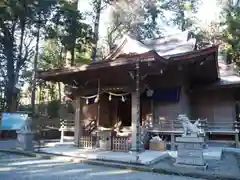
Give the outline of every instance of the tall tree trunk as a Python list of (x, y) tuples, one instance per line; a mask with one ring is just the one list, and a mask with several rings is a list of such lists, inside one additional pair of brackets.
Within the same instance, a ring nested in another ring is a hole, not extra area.
[(76, 38), (76, 34), (77, 28), (76, 30), (77, 22), (77, 14), (76, 14), (77, 12), (78, 0), (74, 0), (73, 5), (75, 7), (76, 7), (75, 11), (73, 12), (72, 23), (72, 41), (71, 54), (71, 58), (70, 65), (73, 66), (75, 65), (75, 54)]
[(32, 90), (31, 95), (32, 95), (31, 99), (32, 113), (34, 116), (35, 114), (35, 108), (36, 92), (36, 74), (38, 61), (39, 55), (39, 44), (40, 36), (41, 20), (41, 13), (40, 10), (38, 14), (37, 31), (37, 35), (35, 51), (35, 55), (33, 64), (33, 68), (32, 83)]
[[(25, 32), (26, 21), (25, 14), (23, 14), (22, 19), (20, 21), (20, 32), (21, 30), (20, 36), (19, 53), (18, 55), (16, 68), (15, 73), (15, 77), (14, 84), (17, 85), (19, 80), (19, 76), (21, 65), (22, 67), (22, 62), (26, 60), (23, 60), (22, 54), (23, 48), (23, 44)], [(13, 102), (12, 107), (13, 105), (12, 109), (18, 109), (18, 104), (20, 99), (19, 92), (20, 94), (20, 90), (16, 88), (15, 88), (16, 90), (13, 97)]]
[(186, 24), (184, 11), (183, 7), (184, 9), (184, 6), (180, 0), (177, 0), (177, 4), (179, 11), (180, 17), (181, 15), (180, 19), (180, 23), (179, 27), (182, 32), (186, 30)]
[(58, 87), (58, 93), (60, 104), (61, 102), (61, 97), (62, 99), (61, 94), (61, 83), (59, 82), (57, 83)]
[[(61, 68), (62, 66), (63, 56), (63, 52), (64, 48), (62, 46), (60, 50), (59, 59), (58, 57), (59, 61), (58, 64), (59, 64)], [(60, 82), (56, 83), (58, 84), (58, 92), (60, 104), (61, 104), (62, 97), (61, 84)]]
[(96, 12), (94, 23), (94, 35), (93, 40), (92, 51), (92, 55), (91, 57), (92, 61), (96, 61), (97, 51), (97, 45), (99, 37), (99, 25), (100, 21), (101, 9), (102, 0), (94, 0), (94, 4)]
[(41, 106), (42, 108), (42, 91), (43, 87), (42, 89), (42, 83), (40, 83), (39, 86), (39, 94), (38, 107), (38, 111), (39, 113), (43, 113), (42, 110)]
[(185, 16), (183, 11), (180, 12), (181, 14), (182, 19), (181, 24), (181, 30), (183, 33), (186, 29), (186, 23)]
[(13, 100), (15, 89), (15, 81), (14, 56), (14, 39), (15, 29), (16, 23), (15, 25), (14, 21), (11, 30), (11, 32), (6, 26), (2, 20), (1, 18), (0, 20), (0, 26), (3, 30), (3, 34), (4, 34), (3, 38), (3, 42), (4, 46), (3, 52), (7, 59), (7, 79), (5, 87), (6, 87), (5, 91), (6, 101), (6, 106), (7, 104), (6, 111), (10, 112), (13, 111), (14, 111), (13, 106)]
[(66, 67), (70, 67), (71, 65), (72, 58), (71, 53), (72, 55), (71, 51), (70, 51), (66, 49), (65, 54), (65, 65)]
[(7, 107), (7, 111), (10, 112), (14, 111), (13, 106), (13, 101), (15, 85), (14, 81), (15, 79), (14, 67), (13, 52), (13, 44), (10, 40), (7, 46), (5, 46), (5, 54), (7, 58), (7, 74), (6, 95)]
[(72, 30), (70, 38), (71, 38), (71, 48), (69, 49), (67, 49), (66, 56), (66, 65), (67, 67), (72, 66), (74, 66), (75, 62), (75, 54), (76, 38), (76, 34), (77, 28), (76, 30), (77, 20), (77, 12), (78, 4), (78, 0), (73, 0), (72, 4), (70, 5), (74, 8), (73, 10), (71, 20)]

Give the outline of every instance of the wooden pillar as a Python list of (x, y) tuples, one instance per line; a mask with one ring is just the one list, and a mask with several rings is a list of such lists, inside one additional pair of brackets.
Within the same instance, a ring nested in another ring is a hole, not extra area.
[(240, 147), (239, 138), (239, 133), (236, 133), (235, 136), (235, 140), (236, 148), (239, 148)]
[(151, 100), (151, 109), (152, 121), (152, 125), (155, 125), (156, 123), (155, 112), (155, 108), (154, 110), (155, 106), (154, 108), (154, 101), (152, 97)]
[[(100, 109), (101, 105), (99, 100), (98, 102), (97, 109), (97, 120), (96, 124), (97, 128), (97, 132), (96, 147), (99, 148), (100, 148), (100, 141), (99, 132), (100, 118)], [(101, 96), (100, 95), (100, 79), (98, 79), (98, 96)], [(99, 97), (97, 97), (99, 98), (101, 97)]]
[(132, 105), (132, 125), (131, 123), (132, 129), (132, 142), (131, 151), (133, 151), (137, 152), (141, 151), (141, 139), (140, 122), (140, 71), (139, 62), (137, 59), (136, 66), (136, 73), (135, 77), (136, 83), (136, 92), (132, 93), (132, 99), (131, 97)]
[(80, 98), (81, 97), (76, 97), (75, 104), (75, 123), (74, 138), (74, 143), (77, 147), (79, 145), (78, 140), (79, 140), (79, 136), (81, 136), (82, 126), (81, 128), (82, 123), (80, 123), (81, 106)]

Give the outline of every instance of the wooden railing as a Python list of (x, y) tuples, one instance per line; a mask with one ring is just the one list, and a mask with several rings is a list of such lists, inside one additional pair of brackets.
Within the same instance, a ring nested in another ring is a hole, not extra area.
[[(220, 132), (230, 132), (234, 133), (234, 132), (238, 133), (240, 129), (240, 122), (237, 121), (233, 122), (210, 122), (206, 119), (202, 120), (200, 120), (198, 126), (206, 132)], [(153, 127), (148, 129), (163, 131), (183, 131), (183, 128), (181, 122), (177, 120), (160, 120), (156, 122), (155, 123)], [(192, 123), (196, 122), (196, 120), (191, 120)]]
[[(156, 129), (170, 131), (179, 131), (183, 130), (183, 128), (181, 122), (177, 120), (160, 120), (156, 122), (155, 123), (152, 129)], [(199, 123), (199, 127), (205, 129), (205, 128), (207, 124), (207, 120), (200, 120)], [(193, 123), (197, 121), (195, 120), (191, 120), (192, 121), (189, 121)]]

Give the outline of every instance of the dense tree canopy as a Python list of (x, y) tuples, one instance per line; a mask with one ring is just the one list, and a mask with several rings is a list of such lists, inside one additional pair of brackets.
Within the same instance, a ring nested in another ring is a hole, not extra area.
[[(164, 27), (173, 26), (179, 29), (180, 31), (191, 30), (193, 36), (197, 37), (200, 47), (206, 44), (224, 42), (226, 51), (231, 62), (237, 62), (239, 65), (240, 49), (240, 34), (239, 30), (240, 24), (240, 8), (239, 1), (229, 1), (222, 10), (223, 16), (220, 23), (212, 23), (210, 28), (203, 28), (198, 23), (196, 16), (202, 0), (91, 0), (90, 7), (92, 22), (85, 21), (89, 15), (81, 12), (82, 8), (78, 9), (78, 1), (56, 0), (9, 0), (4, 2), (4, 6), (0, 7), (0, 76), (0, 84), (3, 84), (6, 100), (6, 106), (8, 111), (14, 111), (18, 104), (20, 88), (26, 81), (30, 84), (34, 85), (32, 81), (34, 77), (31, 72), (39, 69), (64, 68), (66, 64), (75, 65), (101, 59), (99, 56), (105, 57), (106, 53), (101, 53), (101, 48), (108, 53), (116, 46), (116, 41), (120, 39), (123, 35), (127, 33), (140, 40), (151, 38), (160, 38), (164, 33)], [(101, 23), (101, 16), (104, 11), (111, 8), (109, 22), (105, 29), (107, 33), (105, 38), (100, 36), (99, 27)], [(52, 91), (56, 88), (58, 93), (52, 94), (53, 99), (57, 99), (61, 97), (61, 84), (44, 84), (44, 88)], [(108, 47), (99, 47), (99, 41), (105, 41)], [(35, 92), (34, 87), (31, 87), (33, 95)], [(38, 81), (35, 85), (39, 86)]]
[(225, 43), (225, 50), (228, 56), (228, 63), (235, 62), (239, 65), (240, 65), (240, 1), (238, 0), (236, 1), (229, 1), (226, 6), (223, 10), (223, 19), (221, 25), (223, 29), (222, 38), (221, 36), (222, 39)]
[[(70, 51), (74, 52), (77, 48), (78, 54), (84, 51), (87, 51), (91, 42), (91, 26), (81, 22), (83, 17), (77, 9), (76, 5), (74, 6), (71, 2), (51, 0), (10, 0), (5, 2), (5, 6), (1, 7), (0, 16), (0, 28), (1, 64), (1, 79), (5, 85), (6, 98), (8, 111), (13, 111), (16, 107), (17, 97), (19, 93), (18, 87), (20, 82), (23, 80), (25, 73), (29, 67), (31, 70), (31, 63), (35, 54), (35, 60), (38, 56), (39, 46), (39, 42), (49, 39), (54, 39), (59, 48), (62, 48), (62, 52)], [(72, 64), (76, 63), (75, 62), (72, 57)], [(41, 59), (45, 62), (46, 58)], [(53, 62), (49, 62), (50, 65)]]

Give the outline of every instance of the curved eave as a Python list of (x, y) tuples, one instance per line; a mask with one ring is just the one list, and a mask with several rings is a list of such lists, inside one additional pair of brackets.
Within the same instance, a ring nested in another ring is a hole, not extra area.
[(209, 54), (214, 53), (218, 51), (218, 45), (214, 45), (216, 46), (213, 46), (199, 50), (183, 53), (167, 56), (164, 56), (164, 58), (166, 58), (170, 61), (175, 61), (184, 60), (193, 59), (200, 56)]
[(165, 57), (163, 57), (159, 56), (157, 52), (153, 50), (140, 54), (123, 54), (119, 57), (114, 60), (110, 59), (83, 65), (76, 67), (71, 67), (60, 69), (56, 69), (45, 71), (38, 71), (36, 75), (37, 78), (40, 79), (49, 81), (57, 79), (57, 75), (58, 76), (64, 77), (63, 76), (72, 74), (72, 75), (76, 74), (80, 72), (89, 71), (100, 69), (115, 67), (120, 66), (128, 65), (132, 64), (136, 62), (136, 59), (140, 60), (143, 62), (153, 62), (157, 64), (163, 65), (167, 65), (168, 63), (184, 61), (188, 62), (188, 60), (193, 59), (200, 56), (209, 54), (217, 52), (218, 48), (218, 46), (213, 46), (211, 47), (196, 51), (169, 56), (167, 60)]
[(167, 64), (167, 61), (163, 58), (158, 55), (155, 51), (151, 51), (141, 54), (129, 54), (125, 56), (121, 56), (121, 57), (114, 60), (115, 61), (109, 60), (101, 61), (83, 65), (76, 67), (71, 67), (59, 69), (54, 69), (46, 71), (38, 71), (36, 75), (37, 78), (40, 79), (47, 80), (51, 80), (51, 77), (62, 76), (71, 74), (75, 74), (80, 72), (89, 71), (100, 69), (115, 67), (120, 66), (128, 65), (132, 64), (136, 62), (136, 58), (142, 62), (154, 62), (162, 64)]
[(221, 77), (216, 81), (214, 83), (202, 86), (198, 86), (194, 88), (195, 92), (197, 90), (212, 90), (222, 88), (239, 88), (240, 86), (240, 76), (236, 75), (233, 75), (229, 76), (225, 76)]

